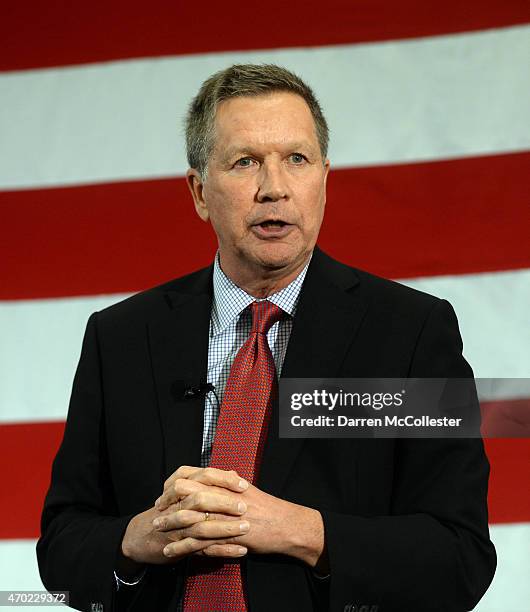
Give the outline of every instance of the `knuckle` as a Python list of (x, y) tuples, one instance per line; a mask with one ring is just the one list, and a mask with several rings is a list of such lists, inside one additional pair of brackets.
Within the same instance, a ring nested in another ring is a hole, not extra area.
[(186, 465), (182, 465), (176, 470), (172, 476), (174, 477), (172, 478), (186, 478), (192, 469), (191, 467)]
[(184, 479), (179, 477), (174, 482), (173, 487), (176, 492), (180, 491), (184, 487), (186, 482), (188, 482)]
[(182, 509), (177, 512), (178, 517), (177, 518), (177, 519), (180, 525), (185, 525), (192, 522), (195, 516), (194, 512), (190, 510)]
[(205, 532), (204, 527), (202, 523), (196, 523), (191, 530), (193, 533), (193, 537), (201, 537), (205, 535)]
[(207, 545), (204, 540), (198, 539), (193, 539), (194, 545), (193, 543), (194, 549), (195, 551), (199, 550), (203, 550)]
[(188, 537), (185, 541), (185, 548), (188, 553), (192, 553), (193, 552), (197, 549), (196, 546), (196, 540), (190, 537)]
[(173, 542), (177, 542), (181, 540), (182, 536), (181, 531), (177, 530), (173, 530), (165, 533), (166, 536), (169, 540)]
[(192, 534), (190, 532), (190, 528), (182, 528), (177, 531), (180, 540), (187, 540), (192, 538)]

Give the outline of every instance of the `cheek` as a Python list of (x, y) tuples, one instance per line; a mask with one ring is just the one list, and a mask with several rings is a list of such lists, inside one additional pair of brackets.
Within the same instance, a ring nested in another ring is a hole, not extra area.
[[(308, 229), (314, 229), (314, 227), (320, 225), (324, 212), (324, 200), (323, 196), (320, 192), (317, 198), (315, 195), (315, 191), (308, 190), (304, 195), (304, 201), (306, 204), (302, 209), (302, 216), (304, 224)], [(318, 190), (320, 186), (318, 185), (314, 188)]]
[(230, 236), (235, 237), (239, 237), (247, 232), (248, 223), (247, 223), (249, 212), (246, 206), (241, 202), (235, 199), (223, 199), (223, 201), (218, 201), (210, 207), (210, 216), (211, 222), (216, 231), (226, 237)]

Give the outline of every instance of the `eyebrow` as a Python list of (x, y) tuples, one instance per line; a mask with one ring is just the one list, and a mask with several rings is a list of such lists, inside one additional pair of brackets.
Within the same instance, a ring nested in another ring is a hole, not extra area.
[[(227, 149), (222, 153), (221, 158), (223, 161), (227, 161), (232, 158), (237, 156), (254, 155), (255, 153), (251, 147), (240, 147), (236, 146)], [(285, 148), (290, 150), (294, 152), (305, 149), (313, 150), (312, 146), (307, 142), (296, 142), (292, 143), (286, 143)]]

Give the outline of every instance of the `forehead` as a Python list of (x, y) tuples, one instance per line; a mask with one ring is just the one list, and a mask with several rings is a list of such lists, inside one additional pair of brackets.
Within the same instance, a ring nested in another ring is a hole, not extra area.
[(231, 98), (220, 103), (217, 109), (215, 121), (216, 144), (225, 146), (229, 143), (241, 142), (243, 146), (249, 141), (253, 144), (305, 139), (311, 144), (318, 144), (314, 120), (308, 105), (302, 97), (296, 94), (288, 92), (274, 92), (269, 94), (254, 96), (243, 96)]

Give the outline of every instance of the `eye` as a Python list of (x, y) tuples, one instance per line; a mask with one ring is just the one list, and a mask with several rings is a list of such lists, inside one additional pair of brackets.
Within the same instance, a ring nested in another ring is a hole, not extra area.
[(292, 153), (290, 156), (291, 161), (295, 164), (298, 165), (302, 164), (305, 160), (306, 162), (306, 158), (303, 154), (297, 153)]
[(246, 168), (251, 166), (253, 161), (252, 158), (248, 157), (244, 157), (236, 161), (234, 165), (235, 167)]

